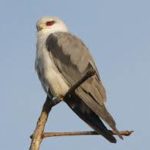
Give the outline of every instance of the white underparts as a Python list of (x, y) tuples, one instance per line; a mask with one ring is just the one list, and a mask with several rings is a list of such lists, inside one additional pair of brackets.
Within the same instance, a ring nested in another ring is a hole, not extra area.
[(46, 45), (45, 43), (47, 38), (49, 34), (48, 32), (43, 34), (42, 33), (38, 34), (37, 40), (37, 47), (36, 58), (35, 67), (37, 71), (39, 78), (43, 87), (46, 92), (48, 92), (48, 89), (50, 89), (54, 97), (55, 96), (64, 96), (68, 90), (69, 88), (69, 87), (65, 81), (62, 75), (58, 70), (56, 65), (54, 63), (51, 53), (47, 50)]

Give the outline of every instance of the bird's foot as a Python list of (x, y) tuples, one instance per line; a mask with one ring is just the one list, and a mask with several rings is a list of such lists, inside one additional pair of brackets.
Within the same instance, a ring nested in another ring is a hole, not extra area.
[(55, 101), (56, 99), (59, 100), (63, 100), (64, 98), (64, 96), (62, 95), (57, 96), (51, 97), (53, 98), (51, 99)]

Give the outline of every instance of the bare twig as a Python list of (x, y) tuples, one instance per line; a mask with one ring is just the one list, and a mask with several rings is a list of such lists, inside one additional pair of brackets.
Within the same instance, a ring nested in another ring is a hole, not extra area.
[(68, 95), (69, 97), (69, 94), (73, 93), (79, 86), (89, 78), (94, 75), (96, 74), (95, 70), (92, 69), (90, 70), (78, 81), (72, 86), (66, 94), (64, 100)]
[[(89, 135), (101, 135), (95, 131), (78, 131), (76, 132), (46, 132), (43, 134), (43, 138), (51, 137), (60, 136), (74, 136)], [(120, 135), (125, 136), (129, 136), (134, 132), (132, 131), (120, 131)], [(114, 135), (116, 135), (116, 133), (110, 130), (110, 134), (111, 133)]]
[(52, 101), (53, 100), (50, 100), (48, 96), (47, 96), (46, 100), (43, 106), (42, 111), (39, 118), (34, 132), (32, 136), (30, 137), (32, 137), (32, 141), (30, 146), (30, 150), (39, 150), (41, 142), (42, 142), (42, 135), (44, 131), (45, 125), (47, 121), (48, 116), (51, 109), (51, 108), (60, 102), (60, 100), (56, 99)]
[[(91, 135), (100, 135), (97, 132), (93, 131), (88, 131), (70, 132), (47, 132), (43, 133), (44, 131), (45, 125), (47, 121), (49, 113), (50, 113), (52, 107), (58, 104), (58, 103), (62, 101), (60, 99), (56, 99), (52, 100), (47, 96), (46, 100), (43, 106), (42, 111), (38, 120), (36, 127), (32, 136), (31, 135), (32, 140), (31, 142), (30, 149), (28, 150), (39, 150), (40, 146), (41, 143), (44, 138), (58, 136), (68, 136)], [(75, 91), (82, 83), (95, 74), (95, 72), (94, 70), (90, 70), (76, 83), (71, 87), (64, 97), (64, 101), (65, 99), (69, 99), (69, 95), (75, 92)], [(133, 131), (120, 131), (120, 134), (124, 136), (128, 136), (131, 135)], [(110, 134), (111, 132), (114, 136), (115, 134), (114, 132), (110, 130)]]
[[(43, 106), (42, 111), (38, 120), (36, 127), (32, 136), (31, 137), (32, 139), (31, 144), (29, 150), (39, 150), (40, 146), (41, 143), (43, 138), (42, 136), (44, 131), (45, 125), (47, 121), (49, 113), (52, 107), (59, 103), (61, 100), (58, 99), (52, 100), (47, 96), (46, 100)], [(66, 94), (64, 98), (64, 99), (66, 98), (68, 99), (70, 94), (75, 91), (75, 89), (79, 87), (82, 83), (95, 74), (95, 71), (93, 70), (91, 70), (87, 72), (76, 84), (72, 86)]]

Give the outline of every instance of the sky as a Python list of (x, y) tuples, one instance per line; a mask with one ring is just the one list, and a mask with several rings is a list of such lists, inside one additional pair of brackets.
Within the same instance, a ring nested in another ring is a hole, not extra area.
[[(34, 69), (36, 37), (36, 30), (35, 25), (37, 20), (43, 16), (57, 16), (64, 20), (71, 32), (82, 39), (89, 49), (96, 62), (102, 80), (107, 92), (107, 107), (115, 119), (119, 130), (135, 130), (131, 137), (125, 137), (123, 141), (117, 138), (117, 144), (111, 144), (100, 136), (65, 137), (49, 138), (44, 140), (41, 145), (41, 150), (51, 149), (56, 150), (61, 149), (84, 150), (82, 149), (90, 150), (92, 149), (97, 150), (101, 149), (110, 150), (133, 150), (150, 149), (150, 143), (149, 141), (150, 137), (149, 131), (150, 123), (150, 48), (150, 1), (146, 0), (94, 0), (96, 1), (78, 0), (74, 1), (66, 0), (61, 1), (55, 0), (10, 0), (1, 0), (0, 3), (0, 88), (0, 116), (1, 120), (0, 127), (0, 147), (4, 150), (14, 149), (19, 150), (25, 150), (29, 148), (31, 141), (29, 137), (32, 133), (34, 129), (46, 96), (37, 77), (36, 73)], [(68, 107), (64, 102), (54, 108), (50, 114), (49, 119), (46, 125), (46, 131), (70, 131), (91, 130), (90, 127), (77, 117)]]

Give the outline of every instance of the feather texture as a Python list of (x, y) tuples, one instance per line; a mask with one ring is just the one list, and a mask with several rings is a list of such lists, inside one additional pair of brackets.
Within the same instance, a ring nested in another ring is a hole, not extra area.
[[(87, 113), (82, 113), (81, 110), (83, 109), (80, 105), (76, 105), (79, 107), (73, 107), (77, 109), (74, 109), (68, 102), (68, 104), (75, 112), (81, 118), (85, 121), (97, 131), (103, 132), (101, 127), (104, 126), (101, 121), (100, 118), (104, 120), (119, 136), (121, 138), (122, 138), (117, 129), (116, 130), (116, 125), (114, 120), (112, 116), (110, 114), (105, 107), (104, 103), (106, 99), (106, 95), (105, 90), (100, 79), (100, 77), (97, 69), (93, 59), (90, 54), (88, 49), (80, 39), (79, 39), (75, 36), (67, 32), (55, 32), (57, 33), (50, 34), (46, 41), (46, 47), (48, 51), (50, 56), (53, 60), (55, 65), (58, 70), (62, 75), (64, 80), (69, 87), (70, 87), (76, 83), (82, 76), (84, 76), (87, 71), (92, 68), (96, 70), (96, 75), (90, 78), (79, 87), (75, 92), (75, 99), (80, 100), (82, 104), (82, 106), (85, 105), (85, 107), (83, 107), (90, 111), (89, 116), (89, 118)], [(97, 122), (95, 122), (96, 126), (97, 127), (94, 127), (94, 120)], [(91, 120), (93, 117), (97, 119)], [(98, 123), (99, 125), (99, 131), (98, 129)], [(106, 128), (104, 131), (106, 132)]]

